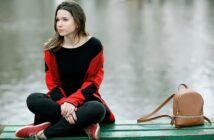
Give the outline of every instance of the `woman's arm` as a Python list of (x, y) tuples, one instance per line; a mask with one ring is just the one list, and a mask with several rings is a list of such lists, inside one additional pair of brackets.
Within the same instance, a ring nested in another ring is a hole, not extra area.
[(47, 87), (49, 90), (50, 91), (46, 94), (49, 96), (55, 101), (60, 102), (61, 99), (65, 98), (65, 93), (61, 87), (60, 86), (59, 80), (56, 78), (58, 78), (56, 74), (54, 74), (54, 70), (52, 68), (51, 62), (54, 62), (51, 57), (53, 57), (48, 50), (45, 50), (44, 54), (45, 66), (45, 79)]

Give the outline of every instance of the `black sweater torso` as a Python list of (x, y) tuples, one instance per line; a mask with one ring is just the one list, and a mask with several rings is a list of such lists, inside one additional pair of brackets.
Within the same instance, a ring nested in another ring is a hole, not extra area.
[(61, 47), (58, 51), (54, 52), (54, 55), (56, 59), (58, 70), (60, 78), (62, 84), (62, 88), (63, 88), (67, 96), (71, 95), (73, 93), (78, 90), (81, 86), (83, 82), (90, 63), (93, 58), (102, 50), (102, 46), (99, 40), (94, 37), (91, 37), (86, 43), (81, 46), (77, 48), (71, 48), (73, 49)]

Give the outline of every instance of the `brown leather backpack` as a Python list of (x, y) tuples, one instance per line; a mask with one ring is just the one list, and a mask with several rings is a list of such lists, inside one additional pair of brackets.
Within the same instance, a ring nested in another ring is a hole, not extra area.
[[(178, 88), (178, 91), (174, 94), (173, 94), (169, 97), (159, 106), (151, 113), (145, 116), (138, 119), (137, 121), (138, 123), (152, 120), (163, 117), (169, 117), (171, 120), (171, 124), (173, 125), (174, 123), (175, 127), (191, 126), (198, 125), (203, 125), (205, 121), (203, 120), (207, 120), (210, 124), (211, 126), (211, 121), (206, 117), (203, 114), (203, 106), (204, 102), (202, 97), (199, 93), (188, 88), (189, 87), (185, 84), (180, 84)], [(168, 115), (162, 115), (154, 117), (151, 117), (160, 110), (163, 106), (169, 102), (173, 97), (173, 114), (172, 116)], [(182, 85), (184, 88), (181, 89)]]

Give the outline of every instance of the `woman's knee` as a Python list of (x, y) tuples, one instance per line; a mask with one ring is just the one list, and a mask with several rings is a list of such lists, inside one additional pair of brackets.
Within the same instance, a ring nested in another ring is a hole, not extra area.
[(95, 114), (97, 115), (97, 119), (98, 117), (100, 122), (101, 121), (104, 119), (106, 113), (106, 109), (104, 105), (101, 103), (97, 101), (91, 101), (87, 103), (89, 104), (92, 111), (93, 113), (93, 111), (97, 112)]
[(42, 93), (33, 93), (29, 95), (26, 100), (26, 103), (29, 109), (33, 109), (34, 107), (35, 106), (39, 103), (38, 98), (40, 97)]

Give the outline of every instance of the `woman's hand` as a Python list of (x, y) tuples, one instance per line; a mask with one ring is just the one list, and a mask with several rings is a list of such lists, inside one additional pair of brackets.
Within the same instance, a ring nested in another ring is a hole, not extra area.
[(61, 114), (70, 124), (74, 124), (77, 119), (75, 111), (77, 111), (77, 109), (73, 104), (66, 102), (62, 104), (61, 107)]

